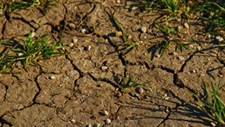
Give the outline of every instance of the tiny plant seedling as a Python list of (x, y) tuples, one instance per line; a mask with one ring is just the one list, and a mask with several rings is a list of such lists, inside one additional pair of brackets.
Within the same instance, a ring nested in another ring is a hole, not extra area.
[(216, 81), (216, 84), (213, 84), (212, 80), (211, 82), (211, 91), (207, 88), (206, 84), (203, 82), (202, 88), (203, 92), (203, 97), (197, 96), (199, 95), (193, 94), (193, 95), (200, 103), (201, 104), (197, 104), (200, 108), (203, 111), (214, 121), (216, 121), (218, 125), (225, 125), (225, 104), (221, 98), (221, 95), (219, 89), (219, 81)]
[(60, 55), (62, 54), (61, 50), (62, 44), (61, 42), (51, 42), (51, 40), (49, 36), (43, 36), (36, 39), (33, 38), (33, 35), (31, 31), (25, 39), (21, 37), (19, 37), (19, 41), (18, 42), (16, 41), (10, 40), (12, 41), (7, 41), (1, 44), (1, 45), (6, 47), (4, 51), (0, 54), (2, 54), (0, 58), (0, 71), (4, 72), (8, 68), (12, 67), (14, 64), (15, 63), (21, 61), (26, 69), (30, 64), (31, 62), (35, 64), (37, 63), (37, 60), (44, 58), (48, 58), (54, 56)]

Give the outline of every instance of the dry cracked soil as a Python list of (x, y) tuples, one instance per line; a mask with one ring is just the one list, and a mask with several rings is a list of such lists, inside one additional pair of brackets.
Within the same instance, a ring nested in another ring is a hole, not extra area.
[[(213, 48), (212, 41), (203, 30), (204, 26), (200, 21), (194, 19), (189, 21), (189, 28), (183, 28), (183, 32), (180, 33), (181, 38), (187, 41), (196, 41), (188, 49), (181, 52), (175, 52), (174, 45), (170, 45), (168, 50), (160, 57), (157, 51), (157, 45), (163, 40), (163, 36), (162, 32), (153, 26), (163, 20), (158, 12), (147, 13), (135, 8), (131, 9), (126, 6), (127, 1), (116, 2), (112, 0), (107, 0), (103, 2), (96, 1), (76, 0), (61, 0), (57, 5), (53, 6), (44, 14), (36, 8), (14, 12), (7, 16), (2, 14), (0, 17), (0, 38), (3, 40), (27, 35), (31, 30), (35, 32), (35, 36), (50, 35), (54, 38), (63, 40), (65, 55), (48, 59), (38, 61), (39, 66), (31, 65), (26, 69), (19, 63), (8, 73), (4, 73), (0, 75), (0, 127), (7, 127), (98, 127), (200, 127), (211, 126), (212, 120), (207, 117), (205, 113), (196, 106), (191, 92), (196, 92), (201, 91), (201, 87), (202, 81), (209, 82), (219, 77), (221, 84), (221, 88), (224, 88), (225, 76), (225, 51), (217, 48)], [(137, 42), (137, 46), (131, 50), (128, 50), (117, 30), (110, 14), (114, 16), (120, 24), (124, 31), (129, 35), (129, 39)], [(130, 78), (141, 85), (134, 87), (129, 87), (122, 91), (120, 82), (123, 78), (128, 79)]]

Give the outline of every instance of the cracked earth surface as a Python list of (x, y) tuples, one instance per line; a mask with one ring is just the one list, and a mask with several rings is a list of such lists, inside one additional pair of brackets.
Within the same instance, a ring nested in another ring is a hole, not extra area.
[[(154, 22), (157, 22), (158, 14), (149, 14), (135, 10), (131, 11), (122, 5), (110, 0), (102, 4), (96, 1), (62, 0), (57, 5), (48, 10), (46, 14), (42, 14), (38, 9), (22, 10), (12, 14), (8, 17), (4, 15), (0, 15), (0, 39), (8, 39), (28, 34), (31, 28), (39, 36), (49, 34), (54, 38), (58, 39), (62, 37), (65, 46), (63, 48), (67, 53), (62, 56), (39, 61), (39, 66), (30, 66), (26, 71), (20, 63), (17, 63), (11, 74), (0, 74), (0, 127), (7, 127), (13, 126), (20, 127), (81, 127), (92, 126), (97, 123), (104, 127), (199, 127), (210, 126), (210, 119), (192, 103), (193, 100), (191, 92), (196, 92), (200, 91), (202, 81), (210, 82), (218, 77), (222, 83), (220, 88), (224, 88), (225, 78), (224, 79), (225, 71), (225, 52), (217, 48), (213, 48), (206, 34), (200, 30), (204, 27), (200, 25), (199, 21), (190, 21), (190, 27), (189, 32), (184, 35), (187, 41), (198, 41), (199, 43), (193, 44), (191, 49), (181, 52), (175, 53), (173, 44), (161, 57), (156, 57), (154, 53), (154, 47), (162, 41), (162, 36), (159, 30), (152, 28)], [(120, 48), (123, 43), (119, 37), (114, 35), (117, 31), (110, 20), (108, 13), (113, 11), (114, 15), (128, 34), (142, 42), (137, 47), (127, 53)], [(134, 77), (136, 81), (144, 84), (137, 86), (143, 89), (143, 93), (138, 93), (136, 87), (127, 88), (125, 92), (121, 92), (119, 83), (115, 78), (121, 79), (123, 77)], [(150, 29), (143, 34), (139, 29), (144, 26)], [(112, 123), (106, 124), (106, 119), (110, 119)], [(109, 112), (104, 115), (104, 111)], [(87, 31), (82, 32), (83, 28)]]

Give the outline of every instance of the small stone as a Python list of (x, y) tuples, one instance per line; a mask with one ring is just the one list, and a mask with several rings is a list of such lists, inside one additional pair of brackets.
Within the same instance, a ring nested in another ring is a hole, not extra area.
[(192, 69), (191, 71), (190, 69), (190, 73), (196, 73), (196, 70)]
[(90, 51), (92, 47), (89, 45), (87, 49), (89, 50), (87, 51)]
[(177, 52), (173, 52), (173, 55), (176, 56), (179, 54)]
[(72, 48), (74, 45), (74, 43), (70, 43), (69, 46), (70, 47)]
[(86, 127), (93, 127), (91, 126), (93, 125), (90, 124), (86, 125)]
[(111, 119), (106, 119), (105, 123), (108, 124), (112, 123), (111, 122)]
[(136, 90), (137, 93), (142, 94), (144, 92), (143, 88), (139, 87), (137, 87)]
[(105, 110), (103, 111), (103, 115), (108, 116), (109, 114), (109, 112)]
[(69, 23), (69, 27), (74, 29), (76, 26), (74, 23)]
[(197, 50), (201, 50), (201, 46), (197, 46), (197, 48), (196, 46)]
[(133, 11), (139, 8), (135, 6), (133, 6), (132, 8), (131, 6), (131, 11)]
[(32, 32), (31, 35), (32, 38), (35, 37), (36, 33), (34, 32)]
[(219, 42), (221, 42), (225, 39), (224, 38), (220, 36), (216, 36), (216, 40)]
[(17, 55), (19, 56), (23, 56), (23, 53), (18, 53)]
[(100, 125), (101, 124), (97, 123), (96, 124), (95, 123), (93, 127), (100, 127)]
[(120, 31), (118, 31), (114, 34), (116, 34), (116, 37), (120, 37), (124, 34)]
[(185, 59), (185, 58), (181, 56), (176, 57), (179, 59), (177, 60), (184, 61)]
[(119, 4), (121, 3), (121, 0), (116, 0), (115, 2)]
[(76, 120), (75, 119), (71, 119), (72, 124), (73, 123), (76, 123)]
[(147, 28), (145, 27), (141, 27), (141, 32), (146, 33), (147, 32)]
[(57, 78), (53, 75), (49, 77), (51, 78), (49, 79), (53, 79)]
[(103, 66), (100, 68), (104, 71), (105, 71), (109, 68), (107, 66)]
[(79, 40), (75, 37), (73, 37), (72, 41), (74, 42), (72, 43), (77, 43), (78, 41)]
[(193, 49), (195, 47), (193, 46), (195, 45), (191, 44), (190, 43), (189, 48)]
[(214, 127), (216, 127), (216, 124), (213, 122), (211, 122), (211, 125)]
[(84, 33), (86, 32), (86, 29), (81, 29), (81, 32)]
[(188, 29), (189, 29), (189, 27), (188, 23), (184, 23), (184, 27)]
[(156, 54), (156, 55), (154, 56), (158, 58), (162, 56), (160, 54)]

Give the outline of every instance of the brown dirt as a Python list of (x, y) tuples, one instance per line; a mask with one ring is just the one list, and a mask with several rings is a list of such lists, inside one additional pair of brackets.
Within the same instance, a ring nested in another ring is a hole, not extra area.
[[(221, 84), (221, 88), (224, 89), (225, 76), (225, 52), (212, 47), (211, 41), (203, 31), (203, 25), (198, 21), (194, 20), (190, 20), (190, 29), (184, 29), (185, 32), (180, 34), (187, 41), (196, 41), (189, 50), (185, 50), (182, 52), (174, 53), (174, 45), (170, 45), (169, 50), (166, 51), (162, 57), (157, 57), (157, 53), (154, 55), (155, 48), (163, 39), (163, 34), (153, 26), (155, 22), (160, 22), (158, 13), (148, 13), (137, 10), (129, 11), (128, 7), (124, 7), (124, 1), (119, 4), (111, 0), (106, 1), (104, 4), (96, 1), (90, 2), (80, 0), (61, 0), (57, 5), (48, 10), (46, 14), (42, 14), (38, 9), (23, 10), (12, 13), (8, 20), (4, 15), (0, 15), (0, 38), (5, 39), (14, 38), (18, 36), (23, 36), (29, 33), (31, 29), (36, 32), (36, 37), (49, 34), (58, 41), (61, 36), (65, 45), (64, 48), (67, 54), (62, 56), (40, 61), (38, 63), (40, 67), (30, 65), (27, 71), (18, 63), (10, 73), (0, 75), (0, 127), (7, 127), (11, 126), (20, 127), (79, 127), (92, 126), (97, 123), (105, 127), (199, 127), (210, 126), (210, 119), (192, 103), (193, 99), (190, 91), (201, 91), (200, 86), (203, 81), (209, 82), (219, 77)], [(119, 50), (123, 47), (123, 43), (120, 38), (115, 36), (116, 30), (106, 12), (114, 12), (114, 16), (118, 20), (125, 31), (135, 39), (143, 42), (126, 54), (124, 50)], [(132, 77), (138, 82), (144, 84), (137, 86), (143, 88), (144, 92), (140, 94), (137, 91), (136, 87), (128, 88), (123, 94), (119, 88), (121, 88), (115, 78)], [(146, 33), (139, 32), (142, 26), (149, 28)], [(111, 123), (106, 125), (105, 121), (107, 118), (111, 119)], [(69, 44), (78, 39), (73, 46)], [(109, 115), (104, 115), (104, 111), (108, 111)], [(82, 33), (83, 28), (87, 31)], [(50, 78), (54, 75), (55, 79)]]

